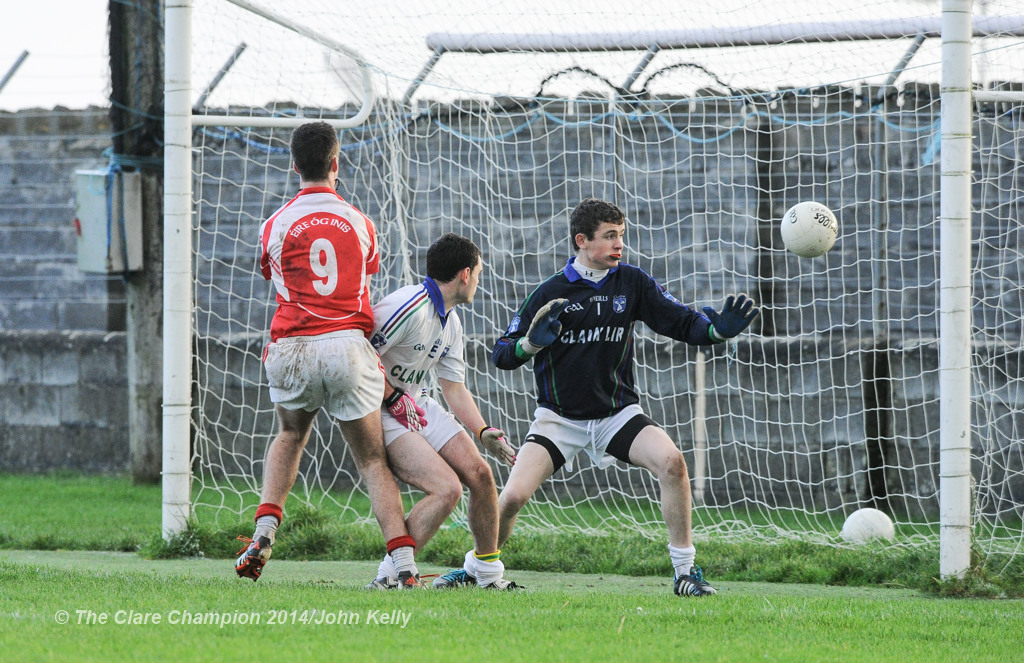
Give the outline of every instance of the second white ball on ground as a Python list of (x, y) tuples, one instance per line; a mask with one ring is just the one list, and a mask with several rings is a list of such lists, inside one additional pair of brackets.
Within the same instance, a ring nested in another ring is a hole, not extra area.
[(895, 539), (895, 529), (892, 520), (886, 513), (874, 508), (863, 508), (855, 511), (848, 516), (841, 531), (841, 537), (845, 540), (852, 543), (864, 543), (868, 541), (879, 539), (890, 541)]

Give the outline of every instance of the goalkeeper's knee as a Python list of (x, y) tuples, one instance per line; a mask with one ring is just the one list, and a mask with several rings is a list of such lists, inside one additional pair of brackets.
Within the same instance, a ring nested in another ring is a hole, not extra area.
[(532, 495), (506, 488), (500, 492), (498, 503), (499, 503), (499, 513), (504, 516), (515, 515), (527, 504)]

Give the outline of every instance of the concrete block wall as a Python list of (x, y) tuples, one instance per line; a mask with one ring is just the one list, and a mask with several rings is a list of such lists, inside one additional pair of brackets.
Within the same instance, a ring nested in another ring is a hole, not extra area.
[[(901, 133), (883, 124), (883, 135), (872, 138), (872, 120), (861, 118), (827, 126), (780, 122), (807, 110), (793, 104), (778, 108), (772, 130), (770, 215), (775, 219), (799, 199), (818, 198), (835, 208), (841, 217), (841, 241), (816, 269), (829, 268), (828, 278), (806, 276), (807, 263), (783, 252), (771, 251), (772, 278), (756, 277), (758, 212), (756, 125), (729, 135), (709, 148), (680, 138), (683, 132), (701, 136), (751, 122), (742, 109), (720, 105), (667, 107), (661, 111), (673, 130), (650, 117), (589, 125), (581, 121), (607, 111), (604, 101), (590, 109), (580, 102), (571, 107), (579, 127), (562, 127), (548, 117), (567, 113), (567, 103), (547, 105), (544, 117), (494, 148), (443, 131), (428, 118), (413, 126), (401, 148), (410, 161), (405, 189), (390, 188), (387, 170), (396, 144), (385, 142), (345, 152), (340, 189), (379, 223), (386, 265), (375, 286), (383, 291), (398, 285), (408, 248), (397, 243), (402, 235), (416, 246), (407, 258), (415, 274), (422, 273), (422, 249), (441, 233), (452, 230), (470, 235), (494, 255), (492, 270), (513, 273), (520, 283), (536, 283), (561, 266), (566, 253), (565, 214), (582, 195), (610, 195), (626, 209), (631, 218), (630, 254), (686, 302), (729, 289), (773, 291), (778, 335), (821, 330), (820, 323), (799, 309), (817, 297), (831, 300), (831, 323), (845, 332), (859, 331), (872, 316), (870, 294), (880, 273), (870, 262), (872, 229), (882, 220), (886, 226), (889, 287), (884, 301), (891, 313), (912, 305), (916, 313), (899, 322), (908, 335), (936, 336), (936, 305), (938, 161), (926, 159), (935, 136), (927, 132)], [(124, 286), (119, 276), (84, 275), (75, 268), (72, 175), (77, 168), (105, 168), (110, 131), (105, 109), (64, 110), (0, 113), (0, 329), (61, 330), (124, 330)], [(232, 140), (205, 139), (203, 176), (197, 180), (199, 301), (224, 311), (262, 293), (248, 282), (252, 261), (237, 262), (234, 257), (253, 255), (259, 223), (293, 193), (297, 182), (289, 167), (285, 132), (267, 131), (267, 143), (274, 147), (263, 161), (238, 149)], [(1017, 155), (1024, 151), (1019, 131), (979, 122), (979, 138), (993, 156), (975, 166), (1000, 170), (975, 187), (976, 204), (1012, 217), (1019, 212)], [(1021, 265), (1001, 265), (991, 282), (993, 252), (978, 251), (977, 291), (1024, 276)], [(976, 312), (984, 327), (1024, 319), (1022, 298), (1004, 298), (999, 307), (980, 306)], [(494, 116), (452, 113), (444, 119), (464, 136), (494, 134)], [(887, 200), (876, 200), (871, 147), (876, 138), (890, 141), (885, 172)], [(405, 233), (396, 232), (394, 195), (402, 190), (409, 200)], [(933, 105), (917, 108), (914, 127), (934, 121)], [(977, 225), (981, 232), (997, 232), (994, 214), (984, 214)], [(498, 119), (512, 127), (524, 123), (533, 109)], [(989, 241), (1007, 243), (1023, 231), (1003, 228)], [(522, 294), (510, 291), (498, 297), (506, 311)], [(210, 332), (234, 333), (224, 314)], [(853, 110), (853, 100), (845, 97), (834, 110)], [(582, 150), (587, 158), (568, 158), (573, 150)], [(516, 261), (515, 269), (499, 266), (499, 261)], [(771, 248), (781, 246), (775, 230)]]
[(0, 472), (31, 472), (65, 469), (104, 473), (124, 472), (128, 465), (128, 427), (125, 336), (123, 332), (102, 332), (0, 331)]
[[(895, 379), (901, 414), (896, 417), (897, 449), (919, 461), (913, 475), (892, 478), (915, 496), (934, 497), (935, 395), (926, 389), (937, 371), (937, 161), (928, 161), (931, 133), (902, 133), (863, 117), (827, 126), (789, 121), (808, 109), (783, 102), (769, 119), (725, 104), (682, 104), (661, 109), (670, 126), (642, 115), (586, 124), (608, 109), (603, 103), (573, 105), (575, 125), (561, 124), (569, 104), (514, 110), (504, 116), (450, 108), (442, 118), (417, 120), (402, 139), (368, 142), (363, 134), (345, 135), (340, 190), (378, 223), (384, 263), (373, 287), (379, 293), (405, 283), (405, 270), (422, 275), (424, 248), (444, 231), (465, 233), (484, 248), (489, 270), (510, 275), (503, 285), (485, 275), (481, 295), (463, 314), (477, 368), (469, 379), (489, 405), (524, 422), (532, 415), (532, 378), (527, 370), (495, 376), (487, 357), (492, 341), (530, 287), (561, 267), (567, 254), (566, 213), (585, 194), (616, 198), (630, 215), (630, 255), (683, 301), (715, 305), (725, 292), (771, 292), (776, 336), (737, 346), (751, 362), (740, 377), (713, 369), (710, 424), (723, 442), (709, 462), (735, 469), (710, 490), (723, 499), (745, 489), (745, 478), (770, 466), (784, 476), (834, 484), (828, 494), (844, 501), (862, 490), (857, 474), (865, 465), (859, 342), (871, 336), (872, 307), (884, 305), (891, 315), (892, 348), (907, 379)], [(0, 330), (29, 330), (25, 342), (15, 332), (0, 338), (18, 361), (38, 365), (38, 380), (27, 373), (4, 379), (6, 437), (1, 468), (41, 466), (58, 458), (50, 451), (33, 461), (20, 440), (58, 434), (59, 426), (78, 426), (82, 436), (106, 429), (108, 441), (83, 444), (106, 453), (105, 468), (123, 467), (115, 410), (87, 407), (89, 370), (81, 367), (90, 344), (110, 354), (115, 341), (93, 333), (51, 345), (32, 340), (36, 334), (119, 329), (123, 322), (123, 287), (117, 278), (83, 276), (75, 269), (70, 178), (75, 167), (104, 167), (105, 110), (79, 112), (0, 115), (0, 236)], [(244, 458), (259, 458), (273, 424), (257, 361), (273, 309), (271, 287), (255, 275), (258, 227), (298, 186), (286, 153), (287, 132), (268, 130), (253, 139), (266, 150), (205, 131), (200, 139), (201, 175), (196, 178), (197, 324), (201, 334), (198, 362), (217, 386), (202, 403), (220, 445), (247, 445)], [(759, 249), (759, 214), (766, 205), (776, 220), (794, 201), (816, 197), (840, 212), (842, 240), (829, 255), (810, 264), (781, 251), (776, 229)], [(1022, 282), (1019, 265), (989, 266), (991, 253), (979, 252), (976, 292), (1001, 292), (999, 306), (981, 305), (975, 316), (979, 329), (1007, 338), (1020, 329), (1024, 300), (1005, 284)], [(976, 203), (996, 201), (1004, 217), (1021, 204), (1013, 193), (1020, 168), (1011, 157), (1024, 151), (1021, 134), (981, 124), (978, 135), (1001, 156), (984, 165), (1006, 170), (975, 190)], [(688, 370), (642, 376), (653, 410), (685, 440), (691, 418)], [(997, 445), (1013, 438), (1024, 404), (1000, 396), (985, 414), (1001, 430)], [(784, 409), (790, 422), (753, 429), (732, 426), (735, 411), (767, 422)], [(890, 240), (885, 263), (869, 261), (880, 221)], [(641, 343), (652, 358), (690, 351), (645, 338)], [(1005, 375), (1018, 375), (1013, 352), (990, 357)], [(788, 398), (787, 393), (816, 394), (826, 373), (837, 378), (826, 397)], [(926, 125), (934, 121), (934, 105), (921, 105), (907, 124)], [(770, 197), (761, 189), (756, 165), (765, 158), (770, 165)], [(884, 168), (874, 163), (873, 142), (885, 138), (890, 144)], [(390, 165), (396, 149), (408, 160), (404, 179), (396, 180)], [(734, 385), (748, 383), (775, 397), (761, 403)], [(1006, 452), (1003, 475), (1019, 480), (1012, 449)], [(464, 136), (491, 136), (526, 125), (498, 142), (466, 140)], [(83, 391), (68, 396), (69, 380), (76, 364)], [(709, 137), (715, 131), (723, 136), (711, 147), (685, 136)], [(880, 302), (873, 295), (881, 273), (889, 279)], [(405, 196), (406, 221), (398, 218), (396, 196)], [(786, 490), (779, 487), (769, 498), (785, 505)], [(978, 230), (995, 229), (993, 217), (985, 215)], [(879, 177), (887, 184), (884, 200), (875, 195)], [(767, 277), (757, 269), (766, 255), (771, 267)], [(103, 382), (109, 397), (120, 398), (112, 382)], [(798, 336), (814, 347), (801, 348), (787, 339)], [(825, 365), (805, 360), (808, 356), (830, 357)], [(840, 110), (855, 103), (848, 96), (835, 105)], [(60, 361), (43, 357), (59, 346)]]
[[(569, 106), (551, 102), (542, 111), (526, 108), (503, 115), (467, 111), (415, 122), (401, 140), (361, 144), (362, 135), (347, 139), (339, 190), (378, 223), (384, 265), (373, 286), (382, 293), (404, 283), (404, 267), (422, 275), (424, 250), (440, 233), (452, 231), (467, 235), (486, 249), (490, 273), (508, 274), (512, 282), (488, 294), (503, 318), (525, 294), (514, 284), (536, 284), (561, 267), (567, 255), (566, 214), (583, 195), (614, 197), (630, 216), (629, 256), (686, 303), (715, 304), (721, 292), (746, 291), (769, 303), (774, 335), (787, 336), (813, 332), (871, 336), (874, 310), (882, 305), (905, 337), (937, 336), (938, 163), (928, 158), (931, 133), (876, 130), (874, 118), (862, 114), (827, 125), (796, 121), (809, 116), (810, 102), (785, 102), (769, 117), (752, 117), (747, 109), (719, 104), (667, 106), (661, 117), (621, 115), (607, 120), (607, 102)], [(248, 281), (260, 222), (295, 191), (285, 154), (250, 152), (243, 162), (233, 141), (204, 141), (199, 217), (200, 308), (224, 312), (250, 301), (252, 320), (265, 320), (269, 299)], [(819, 199), (834, 208), (841, 219), (841, 239), (828, 256), (809, 263), (782, 250), (776, 222), (790, 205), (805, 199)], [(237, 317), (215, 314), (208, 319), (211, 333), (238, 333)], [(935, 106), (924, 106), (910, 124), (927, 125), (935, 120)], [(390, 171), (395, 149), (408, 170), (403, 178)], [(874, 142), (889, 140), (885, 164), (878, 163)], [(769, 169), (769, 192), (760, 189), (758, 167)], [(856, 111), (851, 95), (834, 104), (837, 110)], [(830, 301), (829, 312), (808, 310), (808, 303)], [(470, 333), (491, 333), (469, 316)], [(406, 213), (397, 215), (395, 197), (405, 197)], [(527, 127), (498, 140), (492, 137), (511, 127)], [(772, 135), (767, 147), (757, 145), (759, 131)], [(1010, 321), (1024, 309), (1010, 300)], [(268, 144), (283, 145), (281, 136), (267, 135)], [(994, 199), (979, 190), (977, 204)], [(490, 311), (479, 310), (480, 321), (493, 317)], [(690, 140), (720, 135), (713, 143)], [(768, 226), (768, 244), (758, 238)], [(884, 227), (885, 243), (875, 241)]]
[(102, 154), (110, 145), (110, 127), (106, 109), (96, 108), (74, 111), (58, 108), (50, 110), (29, 110), (16, 113), (0, 112), (0, 330), (85, 330), (108, 331), (124, 330), (124, 287), (120, 277), (83, 274), (77, 270), (76, 239), (74, 221), (73, 176), (77, 169), (105, 169), (108, 159)]

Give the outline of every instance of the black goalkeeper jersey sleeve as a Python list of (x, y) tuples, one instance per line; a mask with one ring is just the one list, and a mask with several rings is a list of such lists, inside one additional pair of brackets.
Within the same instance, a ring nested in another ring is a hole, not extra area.
[(594, 419), (607, 417), (639, 400), (634, 387), (634, 323), (641, 320), (657, 333), (694, 345), (710, 345), (709, 320), (702, 314), (678, 301), (643, 270), (625, 263), (614, 269), (598, 284), (585, 279), (576, 272), (571, 258), (565, 268), (542, 283), (523, 303), (504, 334), (497, 341), (492, 352), (492, 360), (499, 369), (513, 370), (530, 360), (516, 354), (516, 342), (525, 335), (536, 312), (551, 299), (568, 299), (561, 317), (562, 332), (552, 345), (533, 357), (538, 404), (570, 419)]

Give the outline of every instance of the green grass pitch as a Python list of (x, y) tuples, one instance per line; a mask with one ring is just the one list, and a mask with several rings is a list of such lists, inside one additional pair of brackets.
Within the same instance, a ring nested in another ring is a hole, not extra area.
[(720, 583), (721, 594), (711, 599), (681, 599), (672, 595), (667, 578), (527, 572), (514, 573), (526, 590), (500, 593), (474, 589), (371, 592), (360, 589), (376, 571), (373, 562), (293, 562), (272, 560), (258, 584), (234, 577), (230, 561), (203, 559), (145, 560), (132, 553), (8, 551), (0, 551), (0, 646), (17, 660), (134, 661), (190, 660), (212, 661), (254, 657), (265, 647), (271, 660), (503, 661), (684, 660), (754, 661), (934, 661), (968, 652), (972, 661), (1012, 661), (1024, 647), (1024, 600), (954, 600), (929, 598), (908, 590), (730, 582)]
[[(124, 477), (0, 476), (5, 512), (0, 518), (0, 650), (5, 661), (215, 661), (235, 659), (381, 661), (630, 661), (634, 660), (799, 661), (932, 661), (968, 657), (973, 661), (1017, 661), (1024, 650), (1024, 603), (1020, 567), (1011, 565), (982, 569), (972, 585), (942, 586), (928, 580), (938, 572), (934, 551), (901, 547), (854, 550), (804, 544), (731, 544), (700, 540), (698, 558), (721, 593), (709, 599), (682, 599), (672, 594), (664, 544), (625, 534), (603, 537), (559, 534), (514, 536), (507, 547), (506, 576), (526, 586), (524, 591), (497, 593), (474, 589), (372, 593), (361, 589), (374, 575), (381, 544), (379, 530), (339, 522), (329, 513), (297, 510), (290, 528), (282, 528), (275, 554), (258, 584), (235, 577), (232, 567), (236, 533), (248, 533), (252, 522), (195, 530), (194, 547), (164, 548), (159, 536), (159, 488), (132, 486)], [(440, 573), (460, 560), (469, 540), (463, 528), (445, 528), (419, 557), (422, 573)], [(180, 557), (183, 549), (203, 556)]]

